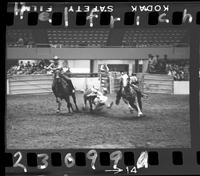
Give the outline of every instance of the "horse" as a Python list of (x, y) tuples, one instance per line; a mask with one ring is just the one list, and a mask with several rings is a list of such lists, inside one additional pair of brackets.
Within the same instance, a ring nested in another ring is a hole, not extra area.
[(117, 106), (120, 102), (121, 97), (125, 103), (129, 105), (128, 106), (131, 112), (132, 112), (134, 108), (138, 113), (138, 117), (144, 116), (143, 115), (143, 114), (141, 110), (142, 106), (141, 101), (139, 104), (137, 93), (131, 85), (130, 87), (130, 84), (128, 80), (130, 78), (124, 79), (126, 78), (122, 78), (121, 82), (120, 89), (117, 93), (116, 98), (116, 104)]
[(75, 93), (71, 92), (71, 89), (69, 85), (65, 79), (64, 79), (60, 69), (56, 69), (55, 71), (54, 69), (54, 77), (52, 85), (52, 90), (56, 98), (56, 102), (58, 103), (57, 113), (59, 113), (60, 112), (61, 102), (64, 99), (67, 103), (68, 112), (71, 113), (71, 109), (73, 113), (74, 111), (74, 110), (71, 103), (70, 102), (70, 96), (72, 96), (73, 100), (74, 103), (77, 111), (78, 111), (78, 107), (76, 103), (76, 98)]

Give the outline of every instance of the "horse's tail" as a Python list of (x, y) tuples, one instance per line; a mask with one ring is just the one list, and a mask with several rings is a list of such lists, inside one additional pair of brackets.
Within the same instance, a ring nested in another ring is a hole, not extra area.
[(121, 91), (118, 91), (116, 97), (116, 101), (115, 102), (117, 106), (120, 102), (121, 96), (122, 98)]
[(85, 108), (86, 107), (87, 101), (87, 97), (84, 91), (83, 97), (84, 103)]

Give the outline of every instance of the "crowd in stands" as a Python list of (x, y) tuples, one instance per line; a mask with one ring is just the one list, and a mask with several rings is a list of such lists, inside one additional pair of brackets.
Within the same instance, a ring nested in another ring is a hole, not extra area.
[(185, 62), (180, 62), (174, 63), (167, 60), (166, 57), (163, 59), (159, 59), (159, 56), (157, 55), (155, 56), (149, 55), (149, 59), (148, 72), (151, 73), (162, 74), (166, 74), (172, 76), (176, 81), (189, 80), (189, 64), (188, 64)]
[[(174, 63), (166, 62), (166, 60), (157, 60), (155, 63), (155, 59), (154, 61), (149, 62), (148, 72), (151, 73), (162, 74), (166, 74), (172, 76), (173, 76), (174, 80), (180, 81), (185, 80), (189, 80), (189, 65), (186, 63)], [(51, 74), (54, 72), (50, 69), (48, 69), (48, 67), (51, 63), (51, 61), (47, 59), (44, 59), (39, 61), (30, 63), (32, 62), (29, 61), (25, 62), (26, 61), (21, 61), (17, 64), (19, 65), (15, 65), (8, 69), (7, 74), (10, 75), (21, 75), (40, 74)]]
[(20, 61), (18, 65), (15, 65), (10, 68), (7, 72), (8, 75), (21, 75), (38, 74), (50, 74), (53, 72), (50, 70), (46, 69), (50, 64), (51, 62), (47, 59), (43, 59), (45, 60), (39, 60), (41, 61), (37, 62), (30, 63), (30, 61), (27, 61), (26, 63), (22, 61)]
[(189, 69), (187, 65), (170, 64), (169, 64), (167, 64), (166, 67), (166, 71), (168, 75), (173, 76), (174, 80), (183, 81), (181, 80), (186, 80), (190, 79), (187, 77), (189, 77), (189, 73), (188, 69)]
[(25, 47), (30, 48), (34, 46), (36, 44), (31, 40), (21, 38), (17, 39), (19, 40), (14, 40), (10, 39), (8, 43), (8, 46), (13, 47)]

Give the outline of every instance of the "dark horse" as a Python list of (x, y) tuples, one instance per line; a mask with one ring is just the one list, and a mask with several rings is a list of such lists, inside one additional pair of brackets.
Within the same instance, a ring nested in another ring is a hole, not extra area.
[(58, 69), (57, 68), (54, 72), (54, 77), (52, 86), (52, 90), (56, 98), (56, 101), (58, 104), (57, 112), (59, 113), (60, 112), (61, 102), (63, 98), (67, 103), (67, 105), (69, 113), (70, 113), (72, 109), (72, 113), (74, 110), (71, 103), (70, 102), (70, 96), (72, 96), (74, 103), (76, 107), (77, 112), (78, 110), (78, 108), (76, 102), (76, 98), (75, 93), (72, 92), (70, 87), (66, 80), (62, 77), (64, 76), (62, 75), (60, 70)]
[(117, 93), (116, 98), (116, 104), (118, 105), (120, 103), (120, 99), (123, 98), (124, 102), (128, 105), (129, 108), (132, 112), (134, 108), (138, 113), (138, 117), (144, 116), (143, 115), (143, 113), (142, 113), (140, 104), (138, 100), (137, 92), (135, 91), (133, 87), (130, 86), (128, 80), (123, 80), (122, 78), (121, 82), (120, 89)]

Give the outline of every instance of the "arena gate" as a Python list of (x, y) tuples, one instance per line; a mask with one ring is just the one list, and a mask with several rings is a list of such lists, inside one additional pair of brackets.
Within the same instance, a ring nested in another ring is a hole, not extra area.
[(121, 75), (120, 72), (110, 72), (109, 77), (110, 83), (109, 81), (110, 85), (110, 93), (117, 93), (118, 90), (119, 92), (120, 86), (120, 79)]
[(99, 75), (100, 85), (100, 89), (101, 91), (106, 90), (109, 94), (110, 92), (110, 83), (109, 74), (110, 74), (107, 68), (107, 66), (105, 67), (106, 66), (102, 64), (103, 68), (104, 69), (100, 69), (99, 67)]

